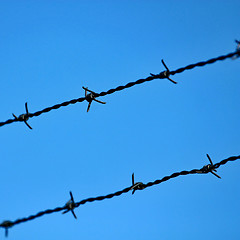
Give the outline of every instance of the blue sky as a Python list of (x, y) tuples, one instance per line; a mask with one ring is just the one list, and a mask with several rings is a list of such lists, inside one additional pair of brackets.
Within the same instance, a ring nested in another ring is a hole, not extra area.
[[(77, 104), (55, 110), (29, 120), (33, 130), (29, 130), (23, 123), (15, 123), (1, 127), (0, 176), (0, 221), (22, 218), (46, 209), (64, 205), (69, 199), (70, 189), (76, 201), (117, 191), (131, 184), (131, 173), (135, 173), (136, 180), (146, 182), (161, 178), (174, 172), (199, 168), (208, 163), (206, 152), (216, 162), (239, 153), (239, 105), (240, 99), (239, 60), (229, 60), (198, 68), (171, 77), (179, 83), (175, 85), (167, 80), (155, 80), (99, 99), (108, 103), (104, 105), (93, 102), (90, 112), (86, 114), (87, 102)], [(238, 38), (240, 1), (34, 1), (0, 1), (0, 77), (1, 81), (0, 98), (0, 122), (12, 118), (12, 113), (19, 115), (24, 112), (24, 103), (27, 102), (31, 113), (64, 101), (84, 96), (83, 85), (98, 93), (106, 90), (162, 71), (161, 58), (165, 61), (171, 70), (234, 51), (236, 46), (234, 40)], [(159, 239), (239, 239), (239, 229), (240, 211), (239, 162), (233, 162), (219, 169), (220, 180), (211, 174), (179, 177), (143, 191), (138, 191), (133, 195), (129, 193), (110, 200), (86, 204), (75, 210), (78, 220), (69, 214), (56, 213), (10, 228), (9, 239)], [(0, 237), (5, 235), (1, 228)]]

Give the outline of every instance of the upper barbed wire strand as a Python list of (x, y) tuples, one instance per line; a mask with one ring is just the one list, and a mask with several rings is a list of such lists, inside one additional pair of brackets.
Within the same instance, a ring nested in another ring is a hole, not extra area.
[[(205, 66), (205, 65), (214, 63), (217, 61), (222, 61), (229, 58), (236, 56), (238, 57), (240, 55), (239, 50), (238, 48), (236, 51), (231, 53), (214, 58), (210, 59), (206, 61), (202, 61), (197, 63), (188, 65), (184, 67), (178, 69), (174, 71), (169, 71), (169, 75), (174, 75), (178, 73), (181, 73), (186, 70), (190, 70), (196, 67), (200, 67)], [(95, 94), (95, 97), (105, 96), (114, 93), (118, 91), (122, 91), (123, 90), (145, 82), (151, 81), (155, 79), (161, 79), (168, 78), (161, 73), (156, 75), (152, 75), (146, 78), (140, 79), (134, 82), (130, 82), (125, 85), (110, 89), (108, 91), (104, 91)], [(75, 104), (79, 102), (83, 102), (87, 98), (85, 97), (79, 97), (81, 98), (74, 99), (58, 104), (51, 106), (39, 111), (33, 113), (29, 113), (28, 117), (30, 118), (38, 116), (44, 113), (50, 112), (52, 110), (57, 109), (61, 107), (70, 105), (71, 104)], [(11, 123), (21, 121), (17, 118), (13, 119), (9, 119), (3, 122), (0, 122), (0, 127)], [(165, 72), (164, 70), (162, 73)]]

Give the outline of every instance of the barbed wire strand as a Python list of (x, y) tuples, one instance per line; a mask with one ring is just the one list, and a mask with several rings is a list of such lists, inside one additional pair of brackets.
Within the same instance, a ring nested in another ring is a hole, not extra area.
[[(214, 171), (221, 166), (226, 164), (227, 162), (234, 161), (240, 159), (240, 155), (238, 156), (232, 156), (219, 162), (215, 164), (214, 165), (210, 159), (210, 164), (206, 165), (199, 169), (193, 169), (189, 171), (185, 170), (180, 172), (176, 172), (168, 176), (166, 176), (161, 179), (156, 180), (152, 182), (149, 182), (145, 184), (141, 182), (138, 182), (133, 185), (129, 187), (127, 187), (122, 190), (116, 192), (101, 196), (88, 198), (80, 201), (78, 202), (73, 202), (71, 201), (66, 204), (62, 207), (57, 207), (53, 209), (48, 209), (40, 212), (34, 215), (30, 215), (29, 217), (21, 218), (14, 221), (6, 220), (8, 221), (3, 221), (0, 225), (0, 227), (4, 228), (6, 231), (6, 236), (9, 228), (14, 226), (15, 225), (33, 220), (47, 214), (51, 214), (56, 212), (60, 212), (64, 210), (73, 210), (73, 209), (85, 204), (88, 202), (101, 201), (106, 199), (110, 199), (114, 197), (119, 196), (132, 190), (133, 190), (133, 194), (135, 190), (142, 190), (149, 187), (160, 184), (161, 183), (177, 177), (182, 176), (193, 174), (206, 174), (210, 172), (214, 174), (215, 175)], [(211, 158), (207, 155), (209, 159)], [(72, 195), (70, 191), (71, 196), (72, 198)], [(220, 178), (218, 175), (217, 176)]]
[[(236, 57), (236, 58), (240, 56), (240, 49), (238, 48), (234, 52), (204, 61), (199, 62), (194, 64), (191, 64), (173, 71), (169, 71), (162, 59), (162, 62), (166, 69), (166, 71), (160, 72), (161, 73), (155, 75), (153, 74), (150, 76), (146, 78), (140, 79), (134, 82), (130, 82), (125, 85), (110, 89), (108, 91), (104, 91), (99, 93), (94, 93), (94, 98), (107, 95), (112, 94), (118, 91), (122, 91), (123, 90), (134, 86), (142, 83), (151, 81), (155, 79), (168, 79), (174, 83), (177, 83), (169, 78), (170, 75), (174, 75), (178, 73), (181, 73), (186, 70), (190, 70), (196, 67), (202, 67), (206, 65), (214, 63), (217, 61), (222, 61), (226, 59)], [(82, 97), (68, 101), (48, 107), (42, 110), (31, 113), (23, 114), (18, 117), (16, 117), (13, 119), (9, 119), (3, 122), (0, 122), (0, 127), (15, 122), (19, 122), (23, 121), (28, 125), (26, 122), (29, 118), (36, 117), (44, 113), (47, 113), (55, 109), (55, 110), (68, 105), (82, 102), (85, 100), (89, 101), (86, 96)]]

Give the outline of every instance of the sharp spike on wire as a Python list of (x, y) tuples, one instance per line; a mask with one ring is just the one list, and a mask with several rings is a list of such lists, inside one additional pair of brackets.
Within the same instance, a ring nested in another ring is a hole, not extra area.
[(239, 40), (235, 40), (236, 44), (237, 42), (236, 53), (232, 58), (234, 60), (240, 57), (240, 41)]
[(237, 51), (239, 51), (240, 49), (240, 41), (239, 40), (235, 40), (235, 41), (237, 44)]
[(210, 164), (204, 166), (201, 171), (202, 173), (206, 173), (210, 172), (211, 173), (215, 176), (221, 179), (221, 178), (218, 174), (214, 173), (218, 171), (214, 168), (214, 165), (209, 155), (207, 153), (206, 155), (207, 157), (210, 163)]
[(136, 182), (135, 184), (134, 176), (134, 172), (132, 175), (132, 184), (131, 191), (132, 189), (132, 194), (134, 194), (136, 190), (143, 190), (145, 187), (143, 183), (141, 182)]
[[(89, 112), (92, 101), (95, 101), (102, 104), (106, 104), (106, 102), (101, 101), (97, 99), (96, 98), (97, 93), (96, 95), (96, 93), (90, 90), (86, 87), (82, 87), (85, 91), (85, 97), (86, 101), (88, 101), (87, 113), (88, 112)], [(86, 93), (89, 92), (89, 94)]]
[(169, 77), (170, 75), (170, 71), (166, 64), (165, 63), (163, 59), (161, 61), (166, 70), (160, 73), (155, 75), (155, 74), (150, 73), (150, 75), (156, 78), (164, 79), (166, 78), (170, 81), (175, 84), (177, 84), (177, 82), (176, 82)]
[(165, 63), (163, 59), (161, 61), (164, 66), (166, 69), (165, 74), (167, 79), (171, 81), (172, 83), (177, 84), (177, 82), (176, 82), (169, 77), (170, 75), (170, 71), (166, 64)]
[(29, 115), (27, 102), (26, 101), (25, 106), (26, 114)]
[(72, 192), (70, 190), (70, 199), (65, 205), (65, 207), (68, 209), (66, 210), (61, 214), (64, 214), (70, 211), (71, 211), (75, 219), (77, 219), (77, 216), (75, 214), (74, 209), (76, 206), (73, 196)]
[(208, 159), (209, 159), (211, 165), (213, 165), (213, 163), (209, 155), (207, 154), (206, 154)]
[(0, 225), (2, 227), (5, 229), (5, 237), (8, 237), (9, 229), (9, 228), (13, 226), (13, 222), (6, 220), (8, 221), (3, 221)]
[(25, 108), (26, 112), (25, 114), (21, 114), (18, 118), (13, 112), (12, 114), (14, 118), (18, 121), (21, 121), (25, 123), (28, 128), (32, 130), (32, 128), (27, 122), (29, 118), (29, 114), (27, 102), (25, 104)]

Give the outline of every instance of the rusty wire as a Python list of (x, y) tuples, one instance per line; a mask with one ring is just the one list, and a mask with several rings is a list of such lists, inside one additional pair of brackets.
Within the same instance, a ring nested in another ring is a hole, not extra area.
[[(175, 80), (170, 79), (170, 75), (174, 75), (178, 73), (181, 73), (186, 70), (190, 70), (196, 67), (202, 67), (206, 65), (214, 63), (217, 61), (222, 61), (226, 59), (230, 58), (234, 59), (239, 57), (240, 56), (240, 52), (239, 45), (238, 41), (236, 39), (236, 43), (238, 43), (238, 45), (235, 51), (228, 54), (224, 55), (204, 61), (199, 62), (194, 64), (191, 64), (173, 71), (170, 71), (162, 59), (162, 62), (166, 70), (161, 72), (158, 74), (150, 74), (150, 76), (146, 78), (140, 79), (136, 81), (127, 83), (126, 85), (116, 87), (116, 88), (109, 89), (108, 91), (103, 91), (99, 93), (96, 93), (90, 90), (87, 90), (91, 93), (82, 97), (51, 106), (36, 112), (32, 113), (28, 113), (28, 111), (27, 110), (26, 114), (22, 114), (18, 117), (17, 118), (14, 114), (14, 119), (9, 119), (3, 122), (0, 122), (0, 127), (14, 122), (23, 122), (31, 129), (30, 125), (27, 124), (27, 121), (29, 118), (36, 117), (44, 113), (50, 112), (52, 110), (57, 109), (61, 107), (67, 106), (71, 104), (75, 104), (79, 102), (83, 102), (85, 100), (89, 102), (89, 106), (90, 108), (91, 101), (94, 100), (101, 103), (105, 103), (96, 99), (96, 97), (106, 96), (115, 92), (123, 90), (145, 82), (148, 82), (157, 79), (167, 79), (171, 81), (172, 83), (176, 84)], [(86, 92), (86, 88), (84, 88), (85, 90)]]
[(134, 183), (134, 174), (132, 177), (132, 185), (121, 190), (116, 192), (101, 196), (84, 199), (78, 202), (74, 201), (72, 193), (70, 192), (71, 199), (62, 207), (57, 207), (53, 209), (48, 209), (27, 217), (18, 219), (14, 221), (6, 220), (1, 223), (0, 226), (5, 229), (5, 234), (7, 237), (9, 228), (21, 223), (27, 222), (35, 219), (47, 214), (52, 214), (52, 213), (64, 211), (64, 213), (71, 211), (74, 217), (77, 218), (73, 210), (81, 205), (83, 205), (88, 202), (101, 201), (106, 199), (110, 199), (114, 197), (119, 196), (130, 191), (133, 193), (137, 190), (142, 190), (152, 186), (157, 185), (161, 183), (177, 177), (182, 176), (193, 174), (203, 174), (212, 173), (216, 176), (213, 172), (214, 171), (221, 166), (226, 164), (227, 162), (234, 161), (240, 159), (240, 155), (238, 156), (233, 156), (223, 160), (217, 163), (213, 164), (209, 156), (207, 155), (208, 159), (210, 160), (210, 164), (208, 164), (199, 169), (193, 169), (189, 171), (185, 170), (180, 172), (176, 172), (168, 176), (166, 176), (161, 179), (156, 180), (152, 182), (144, 183), (140, 182)]

